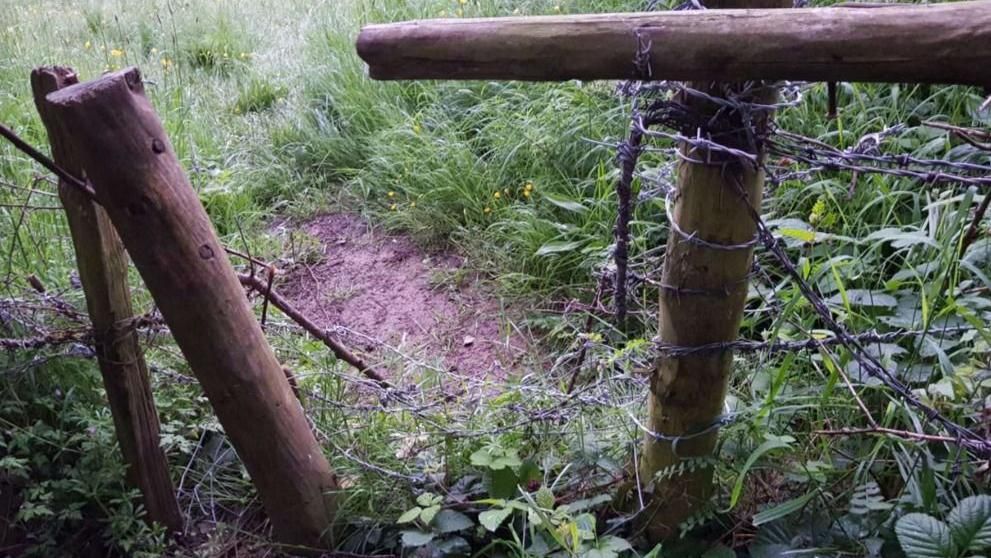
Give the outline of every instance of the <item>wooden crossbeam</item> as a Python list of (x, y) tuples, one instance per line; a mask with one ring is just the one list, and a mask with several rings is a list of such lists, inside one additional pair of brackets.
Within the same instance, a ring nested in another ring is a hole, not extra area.
[(643, 79), (689, 81), (728, 81), (763, 80), (898, 82), (991, 86), (991, 0), (979, 0), (944, 4), (897, 5), (880, 9), (836, 8), (719, 10), (590, 15), (428, 20), (366, 26), (357, 39), (358, 54), (368, 63), (371, 77), (380, 80), (423, 79), (560, 81), (572, 79)]

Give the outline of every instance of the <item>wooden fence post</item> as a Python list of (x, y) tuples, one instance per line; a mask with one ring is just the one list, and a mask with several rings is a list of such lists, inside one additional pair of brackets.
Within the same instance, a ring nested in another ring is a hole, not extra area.
[[(669, 238), (663, 268), (659, 315), (659, 337), (661, 342), (682, 348), (737, 340), (747, 292), (757, 229), (748, 204), (760, 211), (764, 182), (763, 172), (717, 151), (704, 153), (681, 144), (685, 156), (680, 163)], [(732, 369), (733, 354), (728, 350), (714, 353), (661, 356), (653, 373), (648, 400), (649, 416), (639, 472), (640, 483), (653, 485), (647, 508), (641, 517), (649, 540), (657, 541), (677, 536), (681, 523), (707, 507), (712, 494), (712, 457)], [(753, 121), (742, 121), (745, 116), (699, 96), (683, 93), (682, 102), (704, 122), (712, 118), (717, 124), (704, 132), (716, 143), (753, 153), (762, 161), (764, 148), (754, 144), (748, 132), (751, 126), (766, 127), (771, 116), (767, 111), (753, 115)], [(790, 8), (792, 0), (706, 0), (707, 8)], [(694, 83), (690, 86), (717, 99), (738, 86), (726, 83)], [(773, 103), (777, 93), (772, 87), (759, 87), (741, 102)], [(681, 465), (678, 472), (655, 478), (658, 472)]]
[[(60, 181), (59, 194), (67, 216), (81, 282), (94, 332), (94, 344), (117, 436), (127, 470), (128, 481), (141, 492), (148, 519), (161, 524), (174, 533), (182, 529), (182, 520), (164, 452), (160, 447), (158, 418), (150, 385), (148, 371), (136, 331), (126, 323), (133, 317), (128, 280), (127, 257), (123, 246), (105, 212), (79, 189)], [(48, 133), (54, 160), (59, 166), (77, 176), (82, 176), (80, 165), (65, 136), (53, 124), (43, 101), (47, 94), (76, 83), (76, 74), (68, 67), (36, 68), (31, 75), (31, 83), (36, 105)]]
[(251, 309), (237, 277), (201, 203), (181, 167), (163, 127), (146, 96), (139, 70), (130, 68), (54, 92), (47, 97), (46, 108), (59, 129), (68, 131), (67, 138), (134, 262), (253, 481), (279, 538), (283, 542), (311, 547), (325, 546), (331, 541), (337, 483), (280, 366)]

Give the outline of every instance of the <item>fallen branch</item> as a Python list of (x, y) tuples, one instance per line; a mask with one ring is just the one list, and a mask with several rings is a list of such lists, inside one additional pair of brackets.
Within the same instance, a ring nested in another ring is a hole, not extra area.
[(251, 275), (239, 274), (238, 277), (241, 283), (262, 295), (289, 318), (326, 345), (340, 359), (353, 366), (370, 379), (385, 387), (393, 387), (389, 381), (379, 372), (345, 347), (331, 335), (329, 331), (320, 327), (309, 318), (300, 312), (286, 299), (261, 280)]
[[(340, 359), (352, 365), (370, 379), (385, 387), (392, 387), (385, 377), (333, 338), (328, 331), (321, 328), (294, 308), (289, 302), (271, 288), (271, 284), (266, 285), (252, 275), (238, 275), (241, 283), (254, 289), (312, 335), (322, 341)], [(70, 185), (80, 189), (95, 202), (99, 203), (92, 188), (80, 179), (58, 166), (48, 157), (37, 150), (4, 125), (0, 124), (0, 135), (7, 139), (18, 149), (48, 169)], [(48, 345), (78, 342), (92, 337), (92, 330), (80, 330), (68, 333), (61, 333), (22, 339), (0, 339), (0, 349), (27, 349), (44, 347)], [(266, 263), (224, 246), (226, 252), (268, 267)]]
[(92, 187), (59, 166), (50, 158), (39, 151), (22, 139), (14, 131), (0, 123), (0, 135), (9, 141), (19, 150), (46, 168), (64, 181), (81, 190), (94, 201), (96, 200), (96, 194)]

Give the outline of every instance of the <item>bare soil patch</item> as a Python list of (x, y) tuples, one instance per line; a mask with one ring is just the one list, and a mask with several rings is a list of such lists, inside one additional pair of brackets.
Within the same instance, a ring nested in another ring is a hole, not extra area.
[(316, 242), (316, 257), (298, 265), (281, 282), (279, 289), (295, 306), (326, 328), (339, 327), (343, 340), (355, 349), (367, 354), (370, 361), (384, 361), (401, 353), (468, 376), (506, 376), (527, 353), (528, 342), (506, 317), (507, 313), (498, 300), (480, 286), (474, 275), (462, 269), (464, 260), (454, 254), (425, 252), (406, 237), (375, 230), (361, 217), (351, 214), (327, 214), (299, 224), (282, 224), (282, 228), (294, 227)]

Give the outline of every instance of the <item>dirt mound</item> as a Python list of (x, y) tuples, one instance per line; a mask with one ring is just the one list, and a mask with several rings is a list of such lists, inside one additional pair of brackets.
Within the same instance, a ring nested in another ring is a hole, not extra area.
[(472, 376), (507, 374), (525, 353), (526, 342), (505, 318), (505, 313), (498, 301), (485, 294), (472, 277), (461, 269), (464, 260), (449, 254), (427, 254), (406, 237), (387, 234), (373, 229), (358, 215), (329, 213), (296, 226), (317, 242), (315, 263), (296, 265), (278, 288), (292, 303), (323, 327), (341, 326), (344, 340), (352, 347), (368, 354), (370, 360), (383, 360), (397, 356), (397, 352), (382, 346), (382, 342), (427, 363)]

